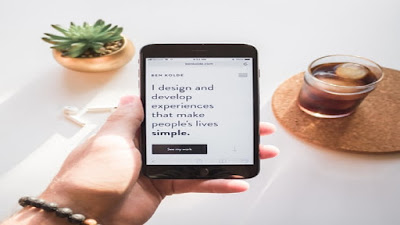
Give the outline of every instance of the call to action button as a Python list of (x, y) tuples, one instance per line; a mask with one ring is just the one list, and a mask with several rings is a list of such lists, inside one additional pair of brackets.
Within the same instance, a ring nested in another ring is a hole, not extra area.
[(155, 154), (207, 154), (207, 145), (201, 144), (197, 144), (195, 145), (152, 145), (152, 153)]

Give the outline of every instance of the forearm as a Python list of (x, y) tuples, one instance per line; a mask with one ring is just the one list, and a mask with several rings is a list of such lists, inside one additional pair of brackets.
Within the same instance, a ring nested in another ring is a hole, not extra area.
[[(96, 205), (87, 200), (91, 198), (89, 196), (86, 200), (84, 197), (81, 201), (77, 201), (77, 198), (64, 192), (58, 191), (58, 194), (48, 189), (38, 198), (26, 197), (19, 199), (19, 204), (25, 207), (0, 225), (51, 225), (55, 224), (60, 225), (81, 224), (90, 225), (98, 225), (97, 221), (89, 218), (81, 213), (86, 212), (84, 209), (90, 208), (89, 205)], [(97, 208), (96, 206), (91, 208)]]
[(0, 224), (3, 225), (55, 225), (53, 224), (62, 225), (70, 225), (68, 221), (64, 218), (59, 218), (53, 213), (49, 213), (39, 209), (37, 209), (33, 207), (28, 207), (23, 209), (2, 223)]

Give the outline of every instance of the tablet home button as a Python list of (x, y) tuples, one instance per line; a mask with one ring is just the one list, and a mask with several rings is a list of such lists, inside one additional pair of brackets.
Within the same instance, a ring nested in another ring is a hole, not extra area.
[(208, 175), (209, 174), (209, 170), (206, 168), (201, 168), (199, 171), (199, 175), (202, 177), (204, 177)]

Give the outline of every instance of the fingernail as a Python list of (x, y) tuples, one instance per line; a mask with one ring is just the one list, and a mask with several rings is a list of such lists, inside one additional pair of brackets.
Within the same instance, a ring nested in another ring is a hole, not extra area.
[(276, 125), (272, 123), (268, 122), (263, 122), (266, 124), (271, 127), (271, 130), (272, 128), (275, 132), (276, 128)]
[(265, 145), (265, 147), (270, 149), (274, 151), (276, 154), (277, 156), (280, 152), (280, 149), (277, 147), (273, 145)]
[(121, 98), (119, 104), (119, 106), (122, 106), (131, 104), (135, 101), (135, 97), (133, 96), (125, 96)]

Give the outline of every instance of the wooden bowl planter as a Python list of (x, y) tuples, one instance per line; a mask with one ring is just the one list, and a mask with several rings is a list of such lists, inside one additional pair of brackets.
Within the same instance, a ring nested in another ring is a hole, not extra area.
[(71, 70), (82, 72), (103, 72), (110, 71), (118, 69), (122, 67), (130, 61), (133, 57), (135, 53), (135, 48), (131, 41), (124, 37), (123, 38), (123, 44), (120, 49), (116, 51), (109, 54), (97, 57), (89, 58), (74, 58), (66, 56), (63, 56), (61, 52), (57, 50), (53, 49), (53, 55), (57, 62), (63, 66)]

